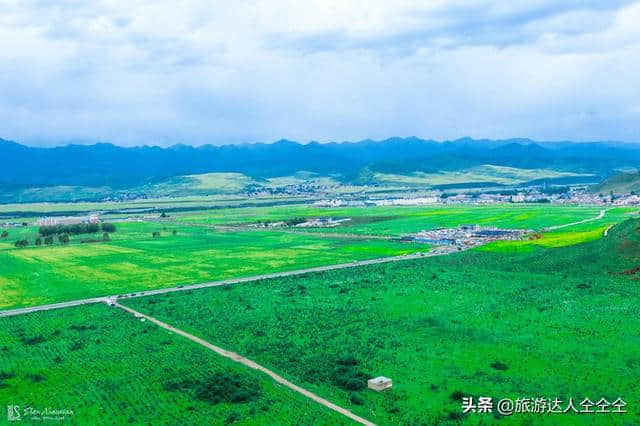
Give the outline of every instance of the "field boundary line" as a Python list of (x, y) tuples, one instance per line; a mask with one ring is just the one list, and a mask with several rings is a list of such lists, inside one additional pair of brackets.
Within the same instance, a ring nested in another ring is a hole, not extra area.
[(350, 411), (335, 404), (291, 382), (269, 369), (257, 363), (234, 352), (226, 350), (200, 338), (170, 325), (150, 316), (139, 312), (129, 307), (113, 302), (115, 306), (133, 315), (137, 318), (143, 318), (166, 330), (186, 338), (222, 356), (232, 360), (245, 366), (265, 373), (278, 383), (320, 404), (361, 424), (368, 426), (375, 426), (375, 424), (355, 414)]

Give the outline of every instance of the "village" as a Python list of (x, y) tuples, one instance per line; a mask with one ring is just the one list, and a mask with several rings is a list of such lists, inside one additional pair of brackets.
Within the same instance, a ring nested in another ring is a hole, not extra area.
[(485, 244), (493, 241), (518, 240), (531, 233), (531, 238), (535, 238), (535, 234), (530, 230), (516, 229), (503, 229), (495, 227), (482, 227), (478, 225), (461, 225), (454, 228), (440, 228), (433, 230), (424, 230), (412, 235), (402, 237), (398, 240), (405, 241), (429, 244), (439, 246), (451, 246), (460, 249), (465, 249)]

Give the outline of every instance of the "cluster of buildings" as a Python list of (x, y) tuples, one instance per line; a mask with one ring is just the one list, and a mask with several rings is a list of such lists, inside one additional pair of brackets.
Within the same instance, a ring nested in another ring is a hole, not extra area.
[(343, 223), (351, 220), (351, 218), (342, 218), (320, 217), (318, 218), (312, 218), (302, 219), (299, 221), (293, 221), (261, 222), (256, 224), (248, 225), (251, 227), (258, 227), (279, 228), (284, 227), (307, 228), (329, 228), (338, 226)]
[(59, 216), (43, 217), (39, 218), (36, 222), (38, 226), (46, 226), (67, 225), (71, 225), (83, 223), (98, 224), (99, 222), (99, 214), (91, 214), (86, 216)]
[(414, 235), (403, 237), (402, 240), (407, 241), (438, 245), (465, 247), (470, 247), (484, 244), (492, 241), (505, 240), (516, 240), (520, 239), (525, 235), (533, 232), (529, 230), (513, 229), (502, 229), (494, 227), (481, 227), (477, 225), (462, 225), (455, 228), (439, 228), (434, 230), (422, 231)]
[(373, 206), (413, 206), (443, 204), (491, 204), (514, 203), (542, 203), (565, 204), (614, 205), (628, 206), (633, 205), (640, 205), (640, 196), (632, 195), (617, 196), (589, 193), (584, 186), (560, 191), (545, 190), (541, 188), (532, 188), (520, 191), (489, 192), (481, 193), (476, 192), (472, 193), (442, 194), (428, 196), (390, 197), (379, 199), (348, 199), (340, 198), (318, 201), (313, 204), (317, 207), (350, 207)]

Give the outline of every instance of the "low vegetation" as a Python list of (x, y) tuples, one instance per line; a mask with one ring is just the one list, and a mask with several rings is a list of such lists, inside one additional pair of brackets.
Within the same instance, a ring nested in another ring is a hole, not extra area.
[(105, 419), (114, 424), (271, 424), (347, 424), (341, 416), (279, 385), (263, 374), (239, 365), (175, 335), (167, 333), (152, 324), (143, 323), (119, 310), (100, 305), (95, 305), (0, 319), (0, 401), (5, 405), (29, 406), (37, 410), (52, 409), (73, 410), (67, 420), (75, 424), (103, 424)]
[[(471, 424), (487, 424), (498, 420), (491, 415), (461, 413), (462, 396), (489, 396), (495, 399), (537, 397), (582, 400), (586, 397), (612, 401), (619, 397), (629, 403), (625, 417), (606, 417), (609, 421), (633, 423), (640, 413), (634, 403), (640, 394), (638, 344), (640, 289), (636, 284), (640, 269), (637, 254), (640, 247), (640, 221), (629, 220), (613, 228), (607, 237), (563, 247), (533, 245), (526, 251), (470, 251), (452, 255), (294, 277), (129, 300), (124, 303), (283, 373), (287, 378), (356, 411), (380, 424), (440, 424), (464, 420)], [(380, 394), (365, 389), (366, 379), (380, 375), (393, 378), (394, 389)], [(592, 424), (593, 416), (568, 414), (542, 420), (556, 424)], [(510, 417), (510, 424), (528, 424), (532, 416)]]

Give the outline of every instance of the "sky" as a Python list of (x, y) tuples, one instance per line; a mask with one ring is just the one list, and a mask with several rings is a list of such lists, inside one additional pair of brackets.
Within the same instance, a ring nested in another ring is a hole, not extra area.
[(289, 139), (303, 142), (350, 141), (412, 135), (432, 139), (529, 137), (538, 140), (611, 140), (640, 142), (640, 1), (606, 0), (494, 0), (376, 0), (162, 1), (0, 0), (0, 137), (35, 146), (106, 142), (122, 145), (225, 144)]

